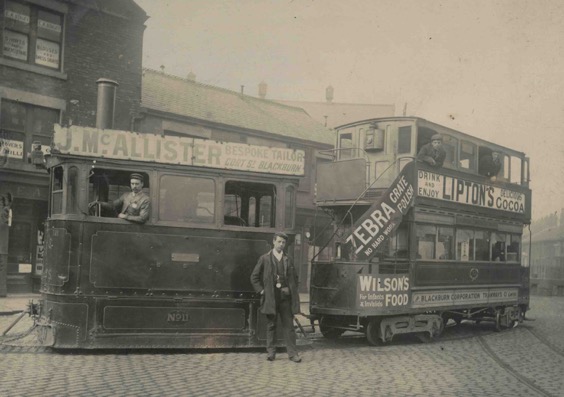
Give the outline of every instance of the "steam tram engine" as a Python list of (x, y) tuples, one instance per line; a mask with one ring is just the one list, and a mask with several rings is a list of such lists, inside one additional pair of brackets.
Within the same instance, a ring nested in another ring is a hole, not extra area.
[[(363, 332), (371, 345), (390, 341), (395, 335), (413, 333), (425, 340), (439, 336), (448, 320), (458, 322), (467, 319), (492, 322), (498, 331), (523, 320), (529, 301), (529, 268), (521, 260), (523, 226), (530, 223), (531, 211), (528, 158), (522, 153), (419, 118), (396, 117), (361, 121), (338, 127), (335, 151), (331, 151), (332, 161), (317, 168), (317, 205), (333, 217), (334, 229), (313, 262), (310, 289), (310, 313), (319, 323), (324, 337), (336, 338), (346, 331)], [(430, 164), (417, 158), (422, 148), (439, 135), (444, 153), (444, 164)], [(498, 172), (492, 175), (483, 171), (481, 165), (489, 155), (499, 158)]]
[[(303, 151), (177, 137), (157, 136), (73, 126), (67, 129), (55, 126), (54, 146), (45, 161), (51, 176), (49, 217), (46, 226), (46, 248), (38, 322), (41, 338), (45, 345), (60, 348), (205, 348), (261, 346), (265, 344), (265, 320), (259, 313), (259, 300), (248, 280), (258, 257), (268, 250), (275, 231), (284, 230), (293, 241), (297, 177), (304, 172)], [(144, 181), (143, 191), (149, 196), (151, 205), (150, 218), (144, 223), (137, 223), (118, 218), (116, 213), (89, 203), (111, 202), (130, 190), (131, 173), (141, 174)]]

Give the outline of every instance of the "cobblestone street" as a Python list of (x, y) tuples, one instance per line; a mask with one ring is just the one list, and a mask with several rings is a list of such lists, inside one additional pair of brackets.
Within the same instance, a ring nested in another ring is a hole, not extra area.
[[(564, 339), (561, 331), (564, 324), (564, 298), (533, 297), (529, 317), (535, 319), (510, 330), (494, 334), (491, 324), (483, 323), (479, 326), (464, 322), (459, 326), (448, 327), (441, 339), (425, 345), (412, 338), (402, 338), (386, 346), (368, 347), (363, 337), (349, 334), (334, 342), (314, 334), (309, 342), (302, 340), (301, 349), (304, 361), (300, 364), (289, 362), (285, 353), (279, 353), (275, 362), (267, 362), (262, 351), (237, 351), (205, 352), (198, 351), (152, 352), (86, 352), (78, 351), (58, 353), (43, 348), (19, 347), (3, 347), (0, 368), (0, 396), (70, 396), (85, 395), (108, 396), (176, 396), (180, 395), (251, 396), (278, 395), (297, 396), (374, 396), (563, 396), (564, 385), (561, 375), (564, 371)], [(0, 326), (2, 331), (17, 315), (0, 316)], [(30, 325), (28, 318), (17, 325), (10, 333), (20, 332)]]

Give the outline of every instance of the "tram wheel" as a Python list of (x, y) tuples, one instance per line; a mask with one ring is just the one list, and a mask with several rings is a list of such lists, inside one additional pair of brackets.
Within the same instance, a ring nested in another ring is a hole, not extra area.
[(372, 346), (377, 346), (383, 344), (382, 340), (380, 336), (380, 319), (371, 319), (368, 323), (366, 327), (365, 332), (368, 343)]
[(337, 339), (346, 331), (343, 329), (341, 329), (329, 326), (325, 324), (326, 320), (323, 318), (321, 318), (319, 325), (320, 330), (323, 336), (328, 339)]

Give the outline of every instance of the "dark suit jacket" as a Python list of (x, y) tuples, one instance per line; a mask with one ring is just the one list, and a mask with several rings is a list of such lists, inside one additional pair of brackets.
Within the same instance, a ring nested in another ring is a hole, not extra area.
[[(254, 289), (258, 293), (264, 290), (263, 300), (260, 311), (264, 314), (276, 314), (275, 294), (274, 289), (275, 289), (274, 272), (274, 264), (272, 260), (272, 250), (260, 257), (251, 275), (250, 279)], [(300, 313), (300, 305), (298, 289), (298, 277), (292, 261), (284, 254), (282, 258), (286, 277), (290, 291), (292, 313), (296, 314)]]
[[(435, 167), (442, 167), (443, 164), (446, 157), (446, 153), (445, 149), (441, 146), (437, 149), (433, 148), (432, 143), (428, 143), (422, 146), (420, 150), (417, 157), (418, 160), (426, 162), (431, 165)], [(433, 165), (431, 159), (436, 163)]]

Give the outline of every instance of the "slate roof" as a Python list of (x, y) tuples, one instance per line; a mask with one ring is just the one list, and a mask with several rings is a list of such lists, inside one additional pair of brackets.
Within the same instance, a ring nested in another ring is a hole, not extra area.
[(361, 104), (345, 103), (323, 102), (287, 101), (276, 101), (287, 105), (301, 107), (313, 118), (329, 128), (333, 128), (353, 122), (361, 120), (365, 120), (374, 118), (393, 117), (395, 112), (395, 105), (391, 104)]
[(312, 118), (301, 108), (241, 94), (237, 92), (196, 82), (149, 69), (144, 69), (142, 88), (142, 101), (141, 106), (146, 109), (163, 112), (220, 124), (302, 140), (329, 145), (334, 145), (334, 133)]

